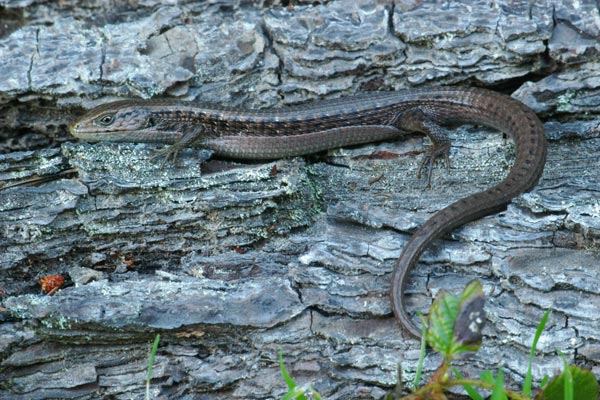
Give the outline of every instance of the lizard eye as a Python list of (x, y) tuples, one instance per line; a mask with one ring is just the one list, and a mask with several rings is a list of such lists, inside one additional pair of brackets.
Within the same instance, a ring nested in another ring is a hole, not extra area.
[(105, 114), (103, 115), (102, 115), (95, 120), (97, 124), (103, 126), (107, 126), (111, 125), (114, 121), (114, 114)]

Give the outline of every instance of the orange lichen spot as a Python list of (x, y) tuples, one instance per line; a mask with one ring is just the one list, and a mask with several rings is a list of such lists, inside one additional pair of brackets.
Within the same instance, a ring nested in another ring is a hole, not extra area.
[(237, 246), (233, 246), (232, 249), (234, 251), (238, 253), (239, 254), (244, 254), (248, 251), (245, 248)]
[(62, 288), (65, 282), (65, 278), (61, 275), (49, 275), (39, 279), (38, 282), (41, 286), (43, 292), (49, 295), (52, 295), (61, 288)]

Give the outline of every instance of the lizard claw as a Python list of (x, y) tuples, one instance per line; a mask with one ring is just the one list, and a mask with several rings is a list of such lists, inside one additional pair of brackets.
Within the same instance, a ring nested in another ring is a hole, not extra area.
[(184, 129), (181, 135), (177, 141), (173, 144), (165, 147), (159, 150), (156, 154), (151, 157), (153, 160), (161, 157), (165, 157), (160, 166), (161, 170), (167, 162), (172, 158), (172, 163), (175, 164), (179, 151), (189, 146), (198, 139), (202, 132), (201, 127), (187, 126), (184, 125), (182, 129)]
[(435, 162), (438, 158), (443, 158), (445, 162), (447, 171), (450, 167), (450, 160), (449, 156), (450, 152), (450, 143), (444, 143), (432, 147), (428, 150), (426, 154), (420, 162), (417, 174), (417, 178), (421, 179), (423, 170), (426, 169), (427, 171), (427, 186), (431, 189), (431, 180), (433, 169)]
[(163, 169), (167, 163), (172, 157), (172, 163), (175, 164), (178, 154), (180, 148), (176, 145), (169, 145), (159, 150), (153, 155), (150, 158), (150, 160), (155, 160), (159, 158), (164, 157), (164, 158), (160, 164), (160, 169)]

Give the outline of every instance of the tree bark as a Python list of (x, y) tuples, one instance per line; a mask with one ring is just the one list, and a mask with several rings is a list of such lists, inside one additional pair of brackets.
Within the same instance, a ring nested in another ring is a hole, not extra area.
[[(416, 177), (423, 137), (335, 150), (322, 154), (263, 163), (211, 159), (204, 149), (187, 149), (176, 164), (162, 168), (151, 158), (158, 146), (142, 144), (76, 143), (65, 126), (86, 108), (122, 97), (175, 97), (236, 107), (274, 107), (371, 90), (391, 90), (403, 87), (455, 84), (487, 87), (511, 94), (533, 108), (543, 120), (550, 145), (545, 173), (535, 189), (514, 199), (506, 211), (463, 226), (425, 252), (412, 276), (407, 295), (409, 310), (426, 313), (440, 289), (458, 293), (472, 278), (485, 285), (487, 322), (483, 347), (460, 367), (465, 376), (502, 365), (509, 384), (518, 387), (527, 368), (532, 337), (544, 311), (553, 309), (533, 368), (536, 382), (562, 368), (559, 350), (573, 363), (596, 370), (600, 360), (600, 278), (598, 244), (600, 233), (600, 147), (598, 113), (600, 109), (599, 14), (593, 2), (452, 1), (447, 3), (398, 1), (262, 2), (238, 1), (184, 2), (138, 1), (117, 4), (89, 1), (52, 3), (0, 0), (0, 128), (2, 140), (0, 162), (0, 399), (124, 399), (143, 398), (150, 347), (156, 333), (162, 335), (150, 386), (153, 399), (278, 399), (287, 391), (277, 363), (280, 348), (289, 372), (300, 384), (309, 383), (326, 399), (380, 399), (395, 385), (399, 368), (406, 384), (414, 378), (420, 344), (402, 332), (392, 315), (388, 295), (392, 268), (411, 232), (438, 209), (502, 180), (513, 162), (512, 143), (496, 131), (470, 126), (449, 130), (453, 141), (450, 167), (436, 166), (431, 189)], [(38, 279), (53, 274), (64, 274), (71, 283), (51, 296), (41, 293)], [(433, 353), (425, 359), (425, 374), (432, 374), (440, 360)], [(372, 157), (395, 152), (398, 158)]]

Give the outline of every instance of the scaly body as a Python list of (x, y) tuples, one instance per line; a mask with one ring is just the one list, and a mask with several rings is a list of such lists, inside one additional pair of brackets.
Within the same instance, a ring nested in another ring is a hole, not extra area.
[(430, 243), (449, 231), (468, 222), (503, 209), (512, 198), (532, 188), (538, 181), (543, 171), (546, 157), (546, 141), (542, 125), (534, 112), (521, 103), (507, 96), (481, 89), (449, 88), (416, 89), (391, 92), (373, 92), (354, 97), (323, 101), (302, 106), (264, 110), (241, 110), (170, 100), (128, 100), (102, 105), (92, 110), (71, 125), (71, 134), (85, 140), (97, 141), (160, 142), (173, 144), (162, 153), (176, 155), (178, 150), (189, 145), (197, 145), (211, 149), (219, 156), (240, 159), (270, 159), (307, 154), (343, 146), (393, 139), (408, 131), (424, 133), (431, 138), (433, 145), (428, 159), (431, 173), (431, 163), (436, 157), (448, 155), (449, 143), (446, 132), (439, 125), (462, 123), (480, 124), (501, 130), (512, 138), (516, 147), (516, 160), (507, 177), (496, 186), (464, 198), (442, 209), (417, 229), (406, 245), (397, 262), (393, 273), (391, 291), (392, 309), (400, 324), (417, 338), (421, 334), (404, 309), (403, 294), (409, 273)]

